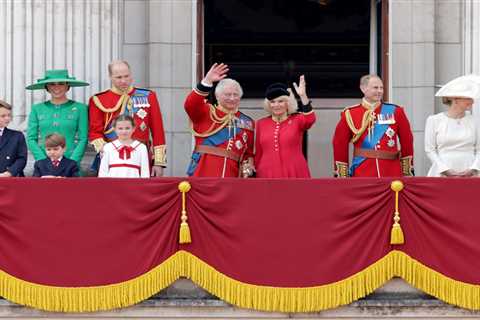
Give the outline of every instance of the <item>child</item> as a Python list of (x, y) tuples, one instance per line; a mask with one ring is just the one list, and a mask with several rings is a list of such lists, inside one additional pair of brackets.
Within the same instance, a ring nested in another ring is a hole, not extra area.
[(132, 134), (134, 130), (134, 120), (131, 116), (125, 115), (120, 115), (114, 120), (113, 125), (114, 130), (118, 139), (104, 145), (102, 158), (101, 159), (98, 177), (138, 178), (139, 177), (146, 178), (150, 177), (149, 156), (146, 146), (140, 142), (132, 139)]
[(53, 133), (46, 136), (45, 143), (47, 158), (45, 159), (39, 160), (34, 163), (34, 177), (50, 178), (55, 177), (79, 177), (79, 170), (76, 161), (63, 157), (66, 150), (66, 141), (64, 136), (56, 133)]
[(7, 127), (11, 120), (11, 111), (12, 107), (7, 103), (1, 100), (0, 101), (0, 177), (24, 177), (23, 169), (25, 168), (27, 160), (27, 148), (24, 136), (21, 132), (9, 129)]

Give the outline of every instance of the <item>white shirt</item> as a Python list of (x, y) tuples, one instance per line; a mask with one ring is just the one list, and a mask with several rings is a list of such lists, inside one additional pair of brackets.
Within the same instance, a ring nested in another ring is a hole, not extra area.
[(457, 171), (463, 171), (469, 169), (473, 169), (480, 170), (480, 152), (477, 150), (480, 146), (479, 129), (475, 123), (473, 116), (469, 114), (465, 114), (464, 118), (455, 119), (448, 117), (445, 112), (427, 117), (425, 132), (425, 151), (432, 164), (427, 176), (439, 177), (442, 172), (451, 169)]
[(150, 178), (150, 168), (148, 152), (145, 145), (138, 141), (134, 140), (130, 146), (133, 148), (128, 159), (121, 159), (119, 151), (123, 145), (117, 140), (116, 140), (104, 145), (98, 176), (99, 177), (135, 178), (141, 177), (146, 178)]

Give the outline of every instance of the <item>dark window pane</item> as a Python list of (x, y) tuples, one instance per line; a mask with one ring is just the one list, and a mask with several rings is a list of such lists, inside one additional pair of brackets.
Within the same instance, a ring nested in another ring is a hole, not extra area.
[(266, 86), (273, 82), (288, 82), (297, 81), (300, 74), (306, 73), (309, 88), (309, 92), (312, 97), (359, 97), (358, 81), (361, 75), (369, 72), (370, 0), (345, 1), (339, 0), (269, 0), (265, 1), (251, 0), (234, 1), (216, 0), (205, 0), (205, 64), (207, 69), (213, 62), (224, 62), (230, 65), (230, 76), (238, 80), (244, 88), (246, 97), (263, 97)]

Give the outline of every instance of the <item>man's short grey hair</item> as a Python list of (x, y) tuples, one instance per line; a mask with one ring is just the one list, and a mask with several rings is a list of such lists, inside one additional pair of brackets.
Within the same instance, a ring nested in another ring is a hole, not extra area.
[(243, 90), (241, 86), (236, 80), (229, 78), (225, 78), (218, 82), (218, 83), (215, 89), (215, 96), (218, 97), (224, 90), (226, 86), (231, 85), (237, 88), (240, 98), (242, 98), (243, 94)]
[(369, 74), (362, 76), (360, 79), (360, 86), (363, 87), (367, 86), (370, 80), (370, 79), (375, 78), (382, 80), (378, 75), (374, 74)]

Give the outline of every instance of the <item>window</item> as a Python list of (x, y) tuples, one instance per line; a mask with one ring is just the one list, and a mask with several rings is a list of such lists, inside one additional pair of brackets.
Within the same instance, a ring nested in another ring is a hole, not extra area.
[(240, 0), (231, 1), (217, 0), (204, 0), (204, 19), (205, 69), (215, 62), (224, 62), (230, 65), (230, 77), (234, 78), (242, 84), (247, 98), (263, 98), (265, 87), (274, 82), (289, 82), (297, 81), (300, 74), (306, 73), (310, 96), (328, 98), (359, 97), (358, 81), (361, 76), (369, 72), (370, 10), (370, 0), (345, 1), (337, 0)]

